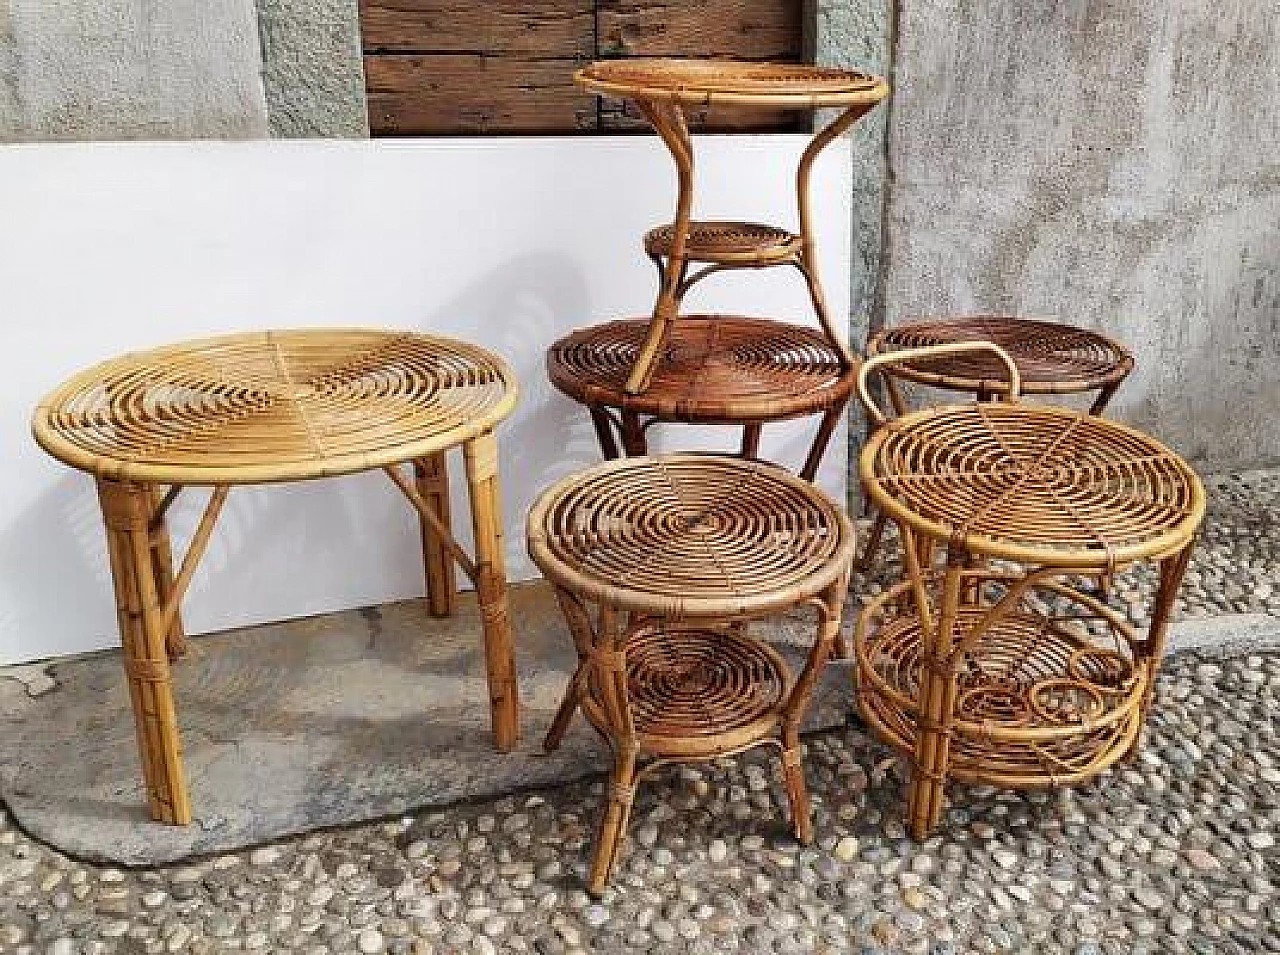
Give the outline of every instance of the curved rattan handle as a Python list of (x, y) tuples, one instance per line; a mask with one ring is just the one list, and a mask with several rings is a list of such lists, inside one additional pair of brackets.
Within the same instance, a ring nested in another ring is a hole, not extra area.
[(1017, 401), (1021, 390), (1021, 376), (1011, 356), (1000, 346), (988, 341), (973, 341), (940, 344), (899, 350), (877, 355), (862, 363), (858, 379), (858, 395), (867, 412), (877, 426), (885, 424), (888, 418), (871, 397), (868, 386), (871, 375), (885, 366), (967, 352), (984, 351), (995, 354), (1005, 366), (1009, 383), (1008, 400)]

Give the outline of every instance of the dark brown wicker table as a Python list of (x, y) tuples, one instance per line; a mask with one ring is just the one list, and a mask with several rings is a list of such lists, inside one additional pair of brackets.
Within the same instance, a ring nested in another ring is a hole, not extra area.
[[(943, 406), (888, 421), (867, 393), (866, 376), (890, 361), (938, 360), (965, 348), (983, 348), (1005, 367), (1004, 393), (1015, 400), (1020, 389), (1014, 361), (994, 345), (946, 346), (869, 360), (860, 375), (860, 396), (879, 427), (862, 451), (860, 472), (870, 500), (901, 529), (906, 579), (871, 602), (860, 617), (855, 640), (861, 714), (881, 737), (914, 760), (908, 823), (915, 838), (924, 838), (941, 820), (945, 784), (950, 778), (1016, 787), (1051, 786), (1087, 779), (1136, 749), (1150, 705), (1173, 605), (1206, 505), (1200, 479), (1173, 451), (1131, 427), (1071, 409), (1000, 402)], [(1077, 577), (1106, 581), (1118, 569), (1144, 559), (1159, 562), (1159, 584), (1148, 632), (1142, 637), (1122, 614), (1073, 583)], [(935, 567), (937, 552), (945, 551), (945, 564)]]
[[(545, 744), (555, 749), (578, 708), (609, 743), (613, 758), (607, 801), (587, 886), (594, 894), (604, 890), (625, 830), (636, 785), (644, 777), (673, 762), (716, 758), (766, 744), (780, 747), (796, 838), (808, 843), (812, 833), (798, 732), (812, 690), (837, 640), (854, 546), (853, 527), (839, 506), (812, 485), (772, 465), (713, 455), (688, 454), (615, 460), (569, 477), (544, 493), (531, 512), (528, 524), (529, 554), (555, 587), (580, 660)], [(805, 666), (794, 679), (779, 652), (747, 634), (744, 622), (804, 606), (816, 609), (819, 627)]]

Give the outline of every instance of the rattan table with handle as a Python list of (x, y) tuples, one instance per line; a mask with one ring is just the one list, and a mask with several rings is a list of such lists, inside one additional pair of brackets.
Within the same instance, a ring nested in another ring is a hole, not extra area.
[[(868, 340), (868, 357), (946, 344), (988, 341), (1000, 346), (1018, 368), (1022, 396), (1074, 395), (1095, 392), (1088, 413), (1102, 415), (1115, 393), (1135, 367), (1132, 355), (1123, 345), (1095, 331), (1054, 322), (1001, 315), (975, 315), (913, 321), (885, 328)], [(897, 415), (907, 414), (908, 403), (898, 384), (902, 381), (973, 395), (978, 401), (990, 401), (1008, 393), (1008, 381), (999, 358), (984, 350), (965, 350), (929, 357), (896, 361), (882, 366), (887, 394)], [(877, 511), (859, 563), (864, 570), (874, 561), (887, 522), (884, 513)]]
[[(1205, 492), (1195, 472), (1170, 449), (1132, 427), (1075, 410), (1009, 401), (936, 407), (888, 420), (867, 391), (868, 377), (890, 362), (944, 359), (970, 349), (996, 356), (1007, 370), (1006, 397), (1017, 399), (1020, 375), (1010, 355), (991, 343), (968, 343), (903, 351), (870, 359), (860, 372), (859, 395), (878, 427), (864, 448), (860, 462), (863, 483), (873, 503), (899, 525), (907, 573), (902, 583), (873, 600), (861, 615), (855, 637), (861, 712), (875, 731), (914, 761), (908, 821), (913, 835), (921, 839), (939, 823), (948, 778), (1019, 787), (1049, 786), (1087, 779), (1136, 749), (1150, 705), (1173, 605), (1205, 509)], [(1145, 559), (1159, 562), (1159, 586), (1145, 637), (1099, 595), (1084, 591), (1080, 578), (1105, 582), (1117, 569)], [(945, 564), (937, 569), (932, 556), (945, 550)]]
[[(498, 749), (510, 749), (518, 737), (517, 684), (508, 616), (495, 428), (516, 406), (514, 373), (502, 359), (476, 346), (443, 337), (373, 329), (319, 329), (248, 333), (181, 343), (108, 361), (73, 377), (42, 401), (34, 414), (33, 436), (50, 455), (95, 477), (104, 518), (121, 637), (150, 812), (157, 821), (186, 825), (192, 820), (169, 664), (185, 650), (180, 604), (205, 551), (231, 486), (301, 481), (379, 469), (384, 471), (414, 506), (421, 525), (430, 609), (437, 616), (454, 612), (456, 562), (475, 584), (481, 611), (493, 729)], [(464, 454), (475, 541), (474, 558), (458, 545), (451, 533), (446, 451), (460, 445)], [(212, 489), (207, 505), (176, 573), (165, 514), (180, 493), (199, 485)]]
[[(856, 367), (856, 360), (828, 308), (819, 275), (809, 187), (813, 165), (821, 151), (888, 95), (888, 85), (880, 78), (853, 71), (810, 65), (713, 60), (628, 58), (594, 63), (576, 74), (577, 81), (589, 91), (634, 100), (669, 150), (677, 168), (678, 192), (675, 220), (646, 234), (644, 249), (658, 267), (660, 289), (646, 333), (624, 383), (626, 393), (639, 394), (648, 386), (677, 317), (681, 301), (691, 286), (702, 278), (727, 269), (793, 265), (804, 275), (814, 308), (828, 342), (847, 371)], [(801, 156), (796, 180), (799, 226), (797, 234), (773, 225), (738, 222), (692, 220), (695, 155), (683, 109), (711, 105), (745, 109), (840, 109), (840, 115), (816, 135)], [(703, 267), (690, 276), (690, 263), (701, 263)]]
[[(555, 748), (579, 707), (608, 743), (614, 755), (607, 800), (587, 887), (596, 894), (604, 890), (625, 830), (636, 785), (641, 778), (673, 762), (715, 758), (769, 743), (780, 748), (795, 834), (804, 843), (812, 838), (808, 798), (800, 762), (799, 727), (809, 698), (837, 640), (854, 546), (854, 529), (840, 507), (812, 485), (773, 465), (714, 455), (684, 454), (619, 459), (569, 477), (542, 494), (528, 518), (530, 556), (555, 587), (580, 660), (544, 745)], [(746, 621), (804, 606), (816, 609), (819, 629), (802, 671), (793, 679), (779, 652), (746, 634)], [(598, 606), (595, 622), (587, 608)]]

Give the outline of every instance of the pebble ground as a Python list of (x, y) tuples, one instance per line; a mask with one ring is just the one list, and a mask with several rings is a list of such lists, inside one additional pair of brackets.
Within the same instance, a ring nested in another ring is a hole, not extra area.
[[(1280, 952), (1280, 651), (1181, 655), (1166, 665), (1142, 755), (1075, 790), (1024, 794), (956, 786), (942, 830), (922, 845), (906, 838), (903, 822), (904, 765), (855, 726), (809, 738), (806, 768), (815, 803), (817, 845), (803, 849), (786, 835), (783, 793), (774, 761), (761, 754), (670, 771), (640, 789), (628, 845), (606, 896), (594, 902), (580, 888), (602, 786), (589, 783), (466, 805), (377, 824), (321, 833), (168, 869), (124, 871), (79, 863), (30, 840), (0, 810), (0, 952), (61, 955), (242, 952), (369, 953), (631, 952), (864, 953), (1052, 952), (1075, 953)], [(1253, 474), (1213, 480), (1211, 515), (1181, 597), (1180, 614), (1280, 611), (1280, 475)], [(1151, 576), (1136, 573), (1118, 580), (1115, 596), (1141, 617)], [(885, 568), (854, 585), (870, 592), (893, 571)]]

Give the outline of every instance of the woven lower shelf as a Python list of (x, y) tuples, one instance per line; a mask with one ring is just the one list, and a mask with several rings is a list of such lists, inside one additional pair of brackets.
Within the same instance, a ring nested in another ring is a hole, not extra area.
[[(772, 738), (779, 724), (781, 704), (790, 681), (789, 668), (777, 651), (735, 627), (688, 626), (664, 624), (640, 630), (628, 640), (626, 654), (628, 699), (641, 751), (649, 755), (685, 758), (706, 758), (734, 752)], [(584, 713), (603, 731), (604, 723), (602, 694), (597, 681), (592, 679), (583, 702)]]
[[(1020, 605), (991, 626), (955, 664), (957, 686), (947, 776), (959, 781), (1019, 788), (1048, 787), (1084, 781), (1114, 763), (1130, 749), (1139, 728), (1147, 675), (1129, 651), (1132, 637), (1105, 619), (1090, 615), (1094, 627), (1113, 628), (1114, 649), (1049, 615)], [(919, 696), (924, 663), (919, 619), (904, 599), (909, 585), (900, 584), (872, 602), (865, 611), (856, 638), (859, 705), (864, 719), (884, 742), (910, 755), (915, 753), (918, 736)], [(955, 632), (962, 634), (982, 617), (990, 605), (962, 607)], [(1055, 584), (1050, 588), (1059, 606), (1068, 589)], [(1096, 608), (1096, 601), (1080, 593), (1075, 599)]]
[[(777, 227), (754, 223), (731, 221), (696, 221), (689, 224), (684, 256), (692, 261), (731, 265), (765, 265), (776, 264), (794, 259), (801, 249), (801, 237)], [(644, 238), (645, 251), (650, 257), (670, 257), (674, 236), (674, 226), (670, 224), (651, 229)]]

